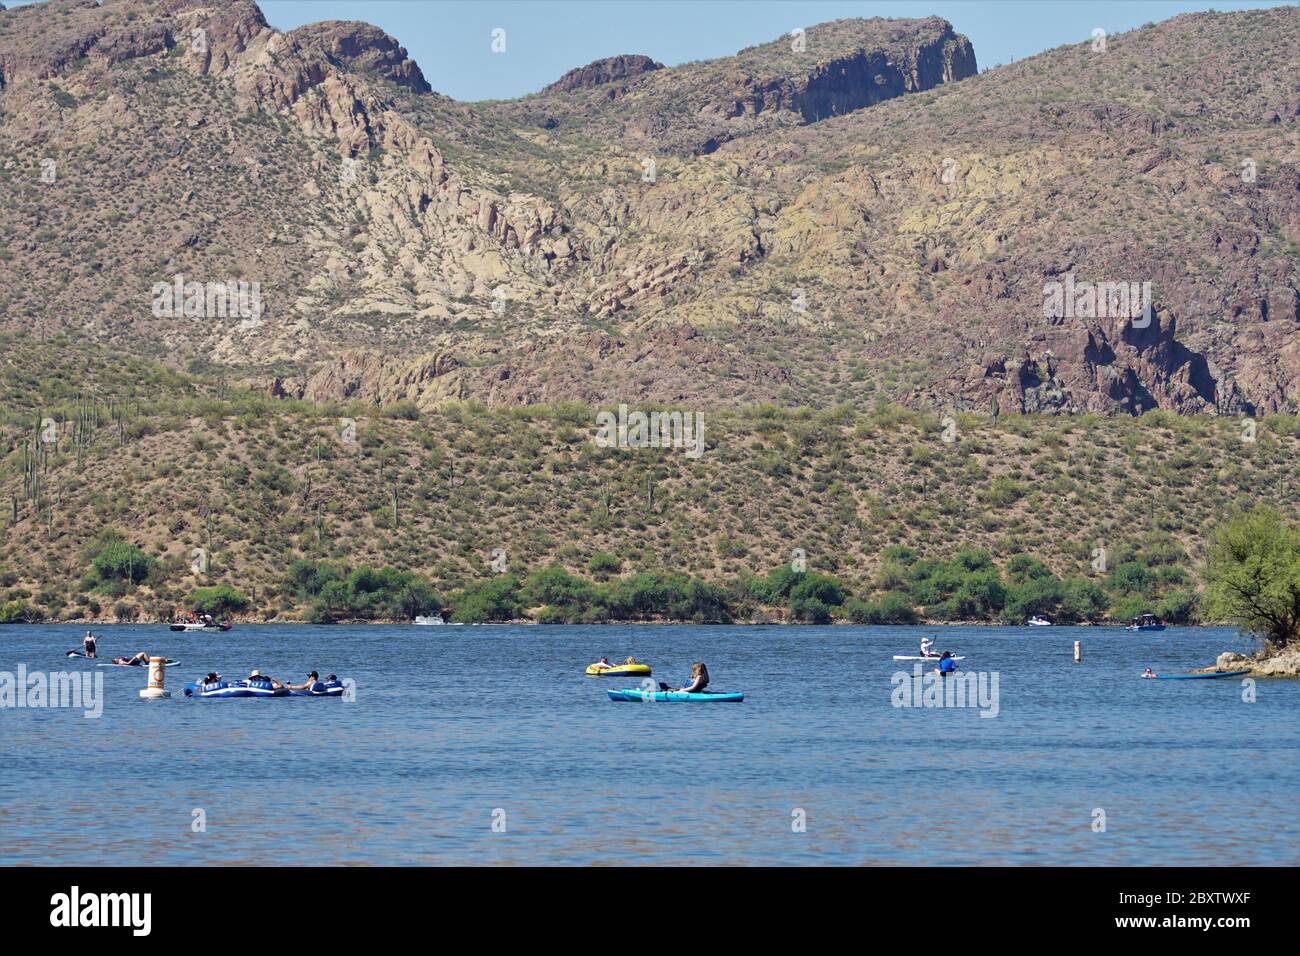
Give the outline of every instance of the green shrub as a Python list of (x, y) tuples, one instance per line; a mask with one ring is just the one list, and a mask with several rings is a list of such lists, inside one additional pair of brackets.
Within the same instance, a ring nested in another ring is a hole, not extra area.
[(622, 566), (622, 561), (610, 553), (602, 551), (597, 551), (591, 555), (586, 564), (587, 571), (599, 577), (620, 573)]
[(215, 586), (195, 589), (190, 595), (189, 606), (199, 613), (219, 617), (242, 612), (247, 609), (250, 603), (249, 598), (229, 585), (222, 584)]
[(0, 624), (31, 623), (40, 620), (40, 614), (24, 602), (15, 600), (0, 603)]
[(119, 539), (105, 541), (91, 560), (91, 569), (100, 582), (112, 582), (117, 581), (137, 584), (144, 581), (156, 563), (156, 559), (147, 555), (136, 545)]
[(518, 578), (512, 574), (500, 574), (470, 586), (453, 599), (453, 620), (464, 623), (501, 622), (517, 619), (522, 616), (523, 606), (518, 592), (519, 584)]

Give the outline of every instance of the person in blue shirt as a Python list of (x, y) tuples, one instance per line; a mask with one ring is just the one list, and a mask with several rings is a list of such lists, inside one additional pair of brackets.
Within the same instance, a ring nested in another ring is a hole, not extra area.
[(950, 652), (945, 651), (941, 656), (939, 666), (936, 672), (942, 676), (948, 676), (954, 674), (957, 669), (957, 664)]

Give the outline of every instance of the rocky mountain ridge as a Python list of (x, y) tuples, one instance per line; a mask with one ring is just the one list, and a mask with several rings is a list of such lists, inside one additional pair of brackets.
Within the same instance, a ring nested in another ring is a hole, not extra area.
[[(465, 105), (436, 94), (397, 40), (363, 23), (333, 21), (279, 33), (251, 0), (54, 0), (0, 14), (0, 190), (6, 198), (0, 254), (0, 325), (34, 334), (62, 330), (181, 362), (216, 363), (281, 395), (434, 403), (462, 397), (512, 404), (562, 400), (822, 404), (892, 399), (923, 407), (989, 413), (1137, 413), (1149, 408), (1230, 415), (1294, 410), (1300, 398), (1300, 190), (1299, 13), (1293, 8), (1186, 16), (1109, 39), (1103, 52), (1081, 42), (978, 75), (971, 44), (942, 19), (835, 21), (713, 61), (664, 68), (641, 54), (596, 61), (523, 100)], [(239, 278), (258, 283), (257, 315), (163, 315), (150, 291), (179, 277), (206, 290)], [(1119, 286), (1151, 296), (1143, 310), (1109, 308)], [(1102, 289), (1052, 312), (1050, 288)]]

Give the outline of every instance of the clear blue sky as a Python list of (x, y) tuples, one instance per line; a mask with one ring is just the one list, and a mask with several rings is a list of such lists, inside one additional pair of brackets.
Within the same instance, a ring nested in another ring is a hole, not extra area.
[[(844, 17), (944, 17), (972, 40), (982, 70), (1068, 43), (1086, 41), (1097, 26), (1113, 34), (1189, 11), (1230, 10), (1281, 5), (1282, 1), (1254, 2), (1247, 0), (893, 0), (507, 0), (259, 0), (269, 23), (282, 30), (325, 19), (363, 19), (383, 28), (407, 47), (435, 90), (461, 100), (508, 98), (536, 91), (571, 68), (618, 53), (644, 53), (669, 65), (731, 54), (740, 49), (787, 33), (793, 28)], [(498, 27), (506, 30), (506, 53), (491, 52), (491, 31)]]
[[(772, 39), (795, 28), (844, 17), (944, 17), (972, 40), (981, 69), (1068, 43), (1088, 40), (1096, 26), (1117, 33), (1187, 11), (1276, 6), (1281, 3), (1178, 0), (1090, 0), (723, 0), (260, 0), (269, 23), (282, 30), (322, 19), (364, 19), (385, 29), (407, 47), (435, 90), (461, 100), (508, 98), (533, 93), (568, 70), (601, 57), (624, 53), (643, 53), (669, 65), (731, 54), (744, 47)], [(491, 51), (491, 31), (498, 26), (506, 30), (506, 53), (496, 54)]]

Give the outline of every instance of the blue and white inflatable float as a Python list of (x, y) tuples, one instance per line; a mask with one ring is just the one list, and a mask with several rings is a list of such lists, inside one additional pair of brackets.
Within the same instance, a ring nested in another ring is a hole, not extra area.
[(221, 680), (210, 682), (196, 681), (186, 685), (183, 692), (186, 697), (209, 699), (259, 697), (342, 697), (345, 685), (337, 679), (315, 682), (310, 690), (291, 690), (283, 686), (275, 687), (270, 680), (263, 678), (251, 678), (233, 681)]

